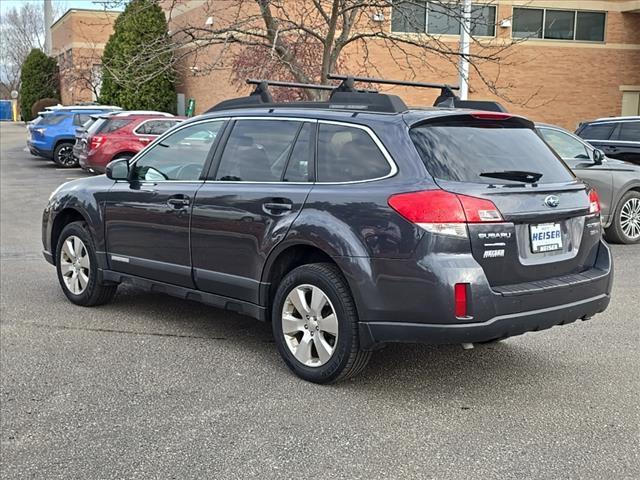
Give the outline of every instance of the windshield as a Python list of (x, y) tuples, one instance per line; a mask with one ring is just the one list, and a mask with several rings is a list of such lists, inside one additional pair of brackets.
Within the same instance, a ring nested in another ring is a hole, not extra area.
[(573, 175), (567, 167), (532, 129), (524, 127), (516, 121), (502, 120), (493, 121), (466, 119), (464, 121), (456, 120), (425, 124), (411, 129), (410, 135), (429, 173), (435, 178), (450, 181), (468, 182), (490, 184), (508, 184), (521, 183), (535, 178), (536, 183), (559, 183), (573, 180)]

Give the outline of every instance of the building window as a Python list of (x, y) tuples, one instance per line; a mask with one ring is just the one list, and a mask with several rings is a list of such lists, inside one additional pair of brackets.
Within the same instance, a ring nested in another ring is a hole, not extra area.
[[(432, 2), (425, 0), (399, 0), (394, 2), (392, 10), (392, 19), (391, 26), (392, 32), (411, 33), (425, 33), (437, 35), (441, 34), (458, 35), (461, 29), (462, 5), (455, 3), (448, 4)], [(472, 4), (471, 19), (471, 36), (495, 36), (496, 7), (490, 5)]]
[(561, 10), (513, 7), (513, 19), (512, 36), (516, 38), (540, 38), (558, 40), (573, 40), (603, 42), (606, 17), (605, 12), (587, 12), (572, 10)]

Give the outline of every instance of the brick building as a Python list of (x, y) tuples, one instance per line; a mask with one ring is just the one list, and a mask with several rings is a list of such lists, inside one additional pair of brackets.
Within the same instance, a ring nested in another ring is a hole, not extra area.
[(113, 31), (113, 25), (120, 12), (100, 10), (70, 9), (51, 26), (52, 44), (52, 56), (57, 59), (60, 73), (61, 100), (63, 104), (72, 104), (82, 102), (95, 101), (99, 94), (101, 83), (101, 58), (105, 45)]
[[(485, 20), (474, 34), (483, 47), (497, 49), (515, 39), (523, 41), (508, 48), (508, 60), (499, 66), (488, 63), (479, 67), (484, 76), (497, 79), (499, 99), (473, 70), (470, 75), (470, 98), (500, 100), (510, 111), (526, 115), (534, 120), (555, 123), (573, 130), (579, 121), (605, 116), (638, 115), (640, 108), (640, 0), (474, 0), (474, 14)], [(439, 41), (455, 46), (459, 40), (459, 24), (443, 17), (435, 5), (430, 5), (428, 0), (413, 0), (410, 11), (399, 12), (396, 6), (371, 13), (373, 21), (397, 35), (418, 36), (427, 33), (438, 36)], [(206, 55), (201, 52), (197, 58), (186, 58), (179, 79), (178, 92), (196, 100), (196, 113), (201, 112), (221, 100), (248, 91), (240, 86), (241, 93), (231, 83), (231, 73), (229, 68), (202, 75), (208, 56), (215, 57), (220, 47), (211, 47)], [(431, 69), (420, 71), (414, 76), (399, 67), (380, 44), (371, 39), (368, 44), (368, 55), (375, 63), (380, 74), (389, 78), (458, 83), (456, 63), (434, 56)], [(182, 0), (170, 0), (171, 11), (167, 11), (170, 29), (187, 23), (203, 26), (222, 21), (212, 15), (212, 5), (226, 2)], [(394, 87), (388, 90), (400, 94), (410, 105), (431, 105), (438, 92)], [(350, 52), (348, 57), (354, 60), (358, 52)], [(478, 47), (472, 44), (472, 52)]]

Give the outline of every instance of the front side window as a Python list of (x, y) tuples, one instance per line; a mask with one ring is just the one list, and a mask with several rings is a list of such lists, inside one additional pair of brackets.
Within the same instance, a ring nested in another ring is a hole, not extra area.
[(594, 12), (570, 10), (558, 10), (538, 8), (523, 8), (513, 7), (512, 37), (516, 38), (540, 38), (556, 40), (573, 40), (603, 42), (606, 17), (605, 12)]
[(141, 181), (165, 181), (170, 180), (195, 181), (199, 179), (214, 142), (221, 130), (224, 121), (219, 120), (187, 126), (169, 135), (156, 144), (134, 164), (132, 175), (134, 179)]
[(635, 122), (624, 122), (620, 124), (620, 129), (618, 137), (619, 140), (624, 141), (640, 142), (640, 121)]
[(318, 133), (317, 160), (318, 182), (346, 182), (370, 180), (384, 177), (390, 173), (390, 166), (383, 154), (369, 134), (362, 129), (343, 125), (325, 124), (320, 123)]
[(303, 122), (282, 120), (237, 120), (225, 146), (216, 176), (216, 180), (227, 181), (276, 182), (282, 181), (282, 176), (299, 131), (303, 127)]
[(572, 159), (572, 158), (585, 159), (589, 159), (590, 157), (586, 147), (578, 140), (569, 134), (554, 129), (542, 128), (541, 127), (540, 132), (547, 143), (563, 158)]
[[(393, 2), (391, 27), (392, 32), (425, 33), (436, 35), (446, 34), (457, 35), (461, 32), (462, 10), (462, 5), (458, 3), (431, 2), (426, 0), (402, 0)], [(496, 7), (490, 5), (472, 4), (471, 11), (471, 34), (475, 36), (495, 36)]]
[(99, 132), (105, 134), (114, 132), (118, 130), (131, 123), (133, 121), (130, 119), (117, 119), (107, 119), (105, 123), (100, 127)]
[(608, 123), (606, 124), (594, 124), (588, 125), (582, 129), (579, 133), (579, 137), (589, 140), (608, 140), (611, 136), (615, 127), (615, 123)]

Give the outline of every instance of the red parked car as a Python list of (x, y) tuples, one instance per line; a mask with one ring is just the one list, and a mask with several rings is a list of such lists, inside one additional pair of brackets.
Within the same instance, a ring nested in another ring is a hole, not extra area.
[(131, 158), (156, 138), (172, 127), (184, 120), (184, 117), (177, 117), (167, 113), (135, 111), (137, 112), (123, 112), (101, 116), (99, 120), (94, 123), (95, 128), (89, 127), (86, 134), (85, 155), (79, 155), (80, 164), (83, 169), (96, 173), (103, 173), (108, 163), (117, 158)]

